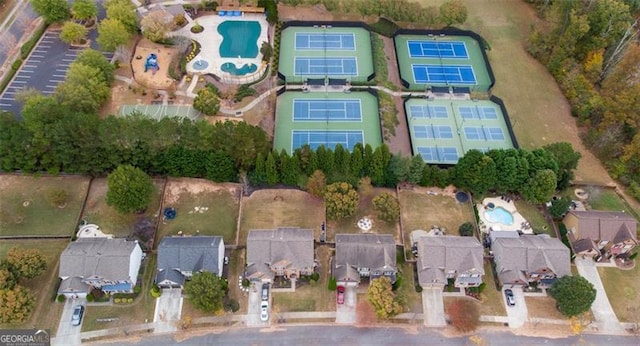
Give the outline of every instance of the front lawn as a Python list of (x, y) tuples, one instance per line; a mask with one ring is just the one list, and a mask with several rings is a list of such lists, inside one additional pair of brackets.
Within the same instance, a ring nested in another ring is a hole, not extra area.
[(635, 260), (635, 267), (631, 270), (621, 270), (616, 268), (602, 267), (597, 268), (613, 310), (620, 321), (635, 323), (640, 323), (640, 289), (637, 287), (640, 282), (640, 264), (637, 257)]
[(403, 263), (398, 262), (399, 277), (401, 277), (401, 283), (395, 293), (404, 300), (406, 304), (406, 308), (404, 312), (418, 313), (422, 313), (422, 297), (421, 293), (416, 292), (416, 286), (417, 280), (414, 279), (414, 268), (413, 264), (402, 261)]
[(543, 297), (537, 297), (525, 296), (525, 300), (528, 312), (530, 318), (562, 319), (569, 319), (559, 312), (556, 307), (556, 301), (551, 296)]

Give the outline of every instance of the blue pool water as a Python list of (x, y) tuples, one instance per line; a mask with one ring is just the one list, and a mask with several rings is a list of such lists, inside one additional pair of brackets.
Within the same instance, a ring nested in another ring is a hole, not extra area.
[(505, 209), (501, 207), (498, 207), (484, 211), (484, 216), (487, 221), (494, 223), (499, 223), (505, 225), (512, 225), (514, 221), (513, 216), (510, 212)]
[(242, 67), (238, 69), (234, 63), (228, 62), (221, 65), (221, 71), (226, 72), (236, 76), (242, 76), (257, 71), (257, 66), (254, 64), (246, 64), (242, 66)]
[(224, 58), (253, 58), (257, 57), (259, 48), (257, 41), (261, 32), (261, 25), (256, 21), (225, 21), (219, 25), (217, 29), (223, 38), (223, 40), (219, 48), (220, 56)]

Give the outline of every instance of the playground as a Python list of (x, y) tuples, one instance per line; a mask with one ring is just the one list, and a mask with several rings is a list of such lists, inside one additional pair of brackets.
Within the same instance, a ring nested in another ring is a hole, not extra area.
[(174, 49), (165, 47), (165, 46), (151, 42), (143, 38), (138, 44), (135, 50), (131, 64), (133, 74), (135, 81), (145, 87), (156, 89), (167, 89), (174, 83), (173, 79), (169, 77), (168, 72), (169, 67), (172, 57), (179, 53)]

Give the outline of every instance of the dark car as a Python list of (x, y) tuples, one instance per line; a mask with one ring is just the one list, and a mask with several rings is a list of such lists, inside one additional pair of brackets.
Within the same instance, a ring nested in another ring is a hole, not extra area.
[(80, 325), (82, 317), (83, 317), (84, 310), (84, 306), (81, 305), (77, 305), (74, 309), (72, 316), (72, 325), (76, 326)]
[(506, 301), (508, 306), (515, 306), (515, 300), (514, 295), (511, 289), (505, 289), (504, 294), (505, 292)]
[(266, 284), (266, 283), (262, 285), (262, 300), (264, 301), (268, 301), (269, 299), (269, 284)]
[(345, 289), (344, 286), (338, 286), (337, 289), (337, 304), (343, 304), (344, 302)]

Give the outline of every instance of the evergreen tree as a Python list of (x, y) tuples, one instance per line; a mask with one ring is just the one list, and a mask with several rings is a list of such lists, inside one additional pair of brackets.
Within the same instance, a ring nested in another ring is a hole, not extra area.
[(252, 183), (259, 186), (265, 184), (266, 182), (266, 172), (265, 159), (263, 154), (262, 153), (258, 153), (256, 158), (256, 162), (254, 170), (252, 176)]
[(363, 164), (364, 166), (363, 157), (363, 148), (361, 143), (357, 143), (351, 154), (350, 161), (349, 165), (350, 173), (353, 177), (360, 178), (363, 173)]
[(423, 159), (420, 154), (414, 156), (411, 160), (409, 169), (409, 173), (407, 179), (408, 182), (415, 185), (419, 184), (422, 178), (423, 172), (426, 165)]
[(276, 160), (274, 157), (274, 153), (270, 152), (267, 157), (265, 165), (265, 180), (268, 185), (275, 185), (279, 183), (278, 170)]

